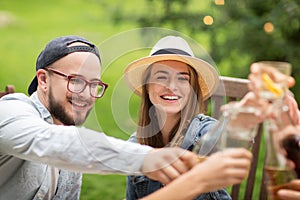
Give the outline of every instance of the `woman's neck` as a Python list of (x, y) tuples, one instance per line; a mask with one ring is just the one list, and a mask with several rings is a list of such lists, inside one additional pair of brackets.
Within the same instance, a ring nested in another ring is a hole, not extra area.
[(169, 143), (169, 137), (171, 133), (171, 132), (180, 119), (180, 113), (176, 114), (166, 115), (167, 116), (163, 117), (160, 115), (158, 115), (158, 120), (162, 135), (163, 139), (163, 141), (165, 145)]

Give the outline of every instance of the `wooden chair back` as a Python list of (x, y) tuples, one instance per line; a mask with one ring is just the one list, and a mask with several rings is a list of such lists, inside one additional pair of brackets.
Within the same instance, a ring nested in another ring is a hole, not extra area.
[[(245, 181), (243, 190), (241, 190), (241, 184), (234, 185), (231, 189), (231, 195), (233, 200), (241, 199), (246, 200), (256, 199), (265, 200), (267, 199), (266, 189), (264, 184), (263, 171), (263, 167), (259, 167), (262, 169), (258, 169), (258, 178), (256, 175), (258, 164), (262, 135), (262, 124), (260, 124), (257, 130), (257, 134), (254, 140), (254, 144), (251, 150), (253, 154), (253, 158), (250, 171), (248, 177)], [(231, 101), (237, 101), (241, 99), (248, 91), (248, 86), (249, 80), (245, 79), (228, 77), (220, 76), (221, 83), (216, 91), (210, 98), (206, 103), (206, 107), (210, 103), (211, 109), (210, 107), (211, 114), (214, 118), (218, 119), (220, 116), (220, 107), (225, 104)], [(254, 189), (254, 184), (259, 184), (258, 189), (259, 187), (260, 193), (259, 191), (260, 196), (253, 197)], [(262, 156), (264, 161), (264, 152), (261, 152)], [(259, 179), (259, 177), (263, 179)]]
[(5, 95), (8, 94), (16, 92), (15, 91), (15, 87), (12, 85), (8, 85), (5, 87), (5, 91), (0, 91), (0, 98)]

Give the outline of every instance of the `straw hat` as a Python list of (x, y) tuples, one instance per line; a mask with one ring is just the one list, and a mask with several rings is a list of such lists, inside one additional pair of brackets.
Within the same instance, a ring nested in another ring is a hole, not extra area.
[(203, 98), (206, 99), (210, 97), (214, 92), (216, 90), (219, 83), (219, 77), (218, 73), (213, 66), (206, 62), (202, 60), (195, 57), (190, 47), (186, 41), (180, 37), (174, 36), (166, 36), (158, 41), (152, 49), (149, 56), (136, 60), (129, 64), (125, 70), (124, 75), (125, 81), (134, 92), (138, 95), (142, 94), (142, 81), (144, 73), (148, 66), (156, 62), (166, 60), (170, 60), (179, 61), (187, 64), (194, 68), (198, 75), (198, 81), (203, 93)]

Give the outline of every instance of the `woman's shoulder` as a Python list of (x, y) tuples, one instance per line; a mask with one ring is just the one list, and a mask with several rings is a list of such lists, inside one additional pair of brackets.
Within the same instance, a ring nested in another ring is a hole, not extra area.
[(198, 115), (194, 117), (194, 118), (191, 122), (189, 126), (189, 131), (198, 132), (198, 135), (203, 135), (203, 133), (206, 133), (211, 127), (217, 123), (217, 120), (214, 118), (204, 114), (198, 114)]
[(196, 129), (198, 130), (208, 126), (214, 125), (217, 121), (216, 119), (207, 115), (203, 114), (198, 114), (198, 115), (194, 117), (194, 118), (191, 122), (189, 126), (189, 129)]
[(188, 149), (191, 148), (194, 143), (199, 140), (199, 138), (208, 132), (217, 122), (217, 120), (212, 117), (208, 116), (204, 114), (197, 114), (199, 115), (195, 116), (189, 125), (187, 132), (186, 132), (182, 146), (182, 148)]
[(198, 114), (198, 115), (194, 117), (193, 121), (208, 122), (215, 122), (218, 121), (214, 118), (210, 116), (203, 114)]
[(216, 120), (216, 119), (212, 117), (205, 114), (199, 113), (201, 114), (196, 115), (195, 119), (196, 118), (198, 118), (202, 120), (208, 119), (212, 120)]

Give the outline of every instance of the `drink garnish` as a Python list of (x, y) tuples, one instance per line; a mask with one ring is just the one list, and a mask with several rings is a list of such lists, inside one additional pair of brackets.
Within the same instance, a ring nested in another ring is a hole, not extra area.
[(281, 96), (283, 92), (283, 90), (274, 83), (274, 82), (267, 73), (263, 73), (262, 76), (262, 80), (266, 88), (271, 92), (277, 96)]

